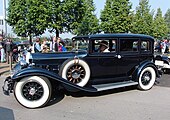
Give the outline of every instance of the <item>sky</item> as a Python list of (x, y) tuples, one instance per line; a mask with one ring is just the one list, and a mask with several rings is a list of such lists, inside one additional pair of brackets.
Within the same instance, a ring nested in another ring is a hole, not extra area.
[[(159, 8), (161, 8), (163, 15), (167, 12), (168, 9), (170, 9), (170, 0), (149, 0), (149, 5), (151, 6), (151, 10), (154, 9), (156, 13), (156, 10)], [(99, 18), (100, 14), (100, 11), (104, 8), (105, 2), (107, 0), (94, 0), (94, 3), (96, 8), (96, 12), (95, 12), (98, 18)], [(139, 0), (130, 0), (130, 1), (132, 4), (132, 9), (135, 10), (135, 9), (138, 5), (139, 4)], [(0, 0), (0, 16), (4, 15), (3, 14), (3, 5), (2, 7), (3, 0)], [(62, 34), (61, 37), (63, 38), (72, 37), (72, 35), (70, 34)], [(5, 0), (7, 1), (9, 0)]]
[[(159, 8), (161, 8), (161, 9), (163, 13), (163, 15), (168, 11), (166, 10), (170, 9), (170, 0), (149, 0), (149, 5), (151, 6), (151, 10), (154, 9), (156, 13), (156, 10)], [(96, 8), (96, 12), (97, 16), (100, 16), (100, 12), (103, 8), (104, 10), (104, 7), (106, 0), (94, 0), (94, 1)], [(139, 0), (130, 0), (130, 1), (132, 4), (132, 8), (134, 11), (139, 4)]]

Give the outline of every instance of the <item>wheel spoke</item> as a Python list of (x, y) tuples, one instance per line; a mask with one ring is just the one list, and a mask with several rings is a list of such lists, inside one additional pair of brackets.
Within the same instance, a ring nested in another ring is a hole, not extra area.
[(42, 85), (36, 82), (30, 82), (26, 83), (23, 87), (23, 91), (22, 89), (23, 95), (27, 100), (28, 100), (32, 101), (40, 99), (43, 95), (44, 91)]
[(82, 81), (82, 80), (85, 76), (85, 69), (80, 65), (76, 65), (78, 64), (72, 66), (68, 69), (67, 74), (67, 79), (72, 82), (76, 84)]

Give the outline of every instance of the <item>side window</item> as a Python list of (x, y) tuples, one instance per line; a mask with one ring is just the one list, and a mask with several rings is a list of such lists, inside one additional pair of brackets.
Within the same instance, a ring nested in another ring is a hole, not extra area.
[(144, 52), (151, 51), (151, 45), (150, 41), (146, 41), (148, 40), (144, 41), (141, 41), (141, 51)]
[(116, 52), (116, 40), (112, 39), (113, 40), (109, 39), (111, 40), (105, 39), (101, 40), (94, 40), (93, 45), (94, 43), (93, 48), (93, 53), (107, 53)]
[(137, 52), (139, 47), (138, 46), (138, 39), (120, 39), (120, 52)]
[(106, 53), (110, 52), (109, 49), (109, 40), (96, 40), (94, 41), (95, 47), (93, 48), (95, 48), (94, 52), (99, 53)]

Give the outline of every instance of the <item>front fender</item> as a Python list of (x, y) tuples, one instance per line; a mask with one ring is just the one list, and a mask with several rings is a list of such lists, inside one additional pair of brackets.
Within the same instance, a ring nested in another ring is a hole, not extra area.
[(24, 69), (23, 69), (14, 75), (13, 75), (11, 79), (18, 82), (19, 81), (24, 77), (33, 76), (43, 76), (57, 81), (61, 83), (62, 83), (65, 88), (70, 90), (73, 91), (81, 90), (89, 92), (95, 92), (98, 90), (89, 88), (79, 86), (65, 79), (64, 79), (57, 74), (51, 71), (45, 70), (47, 69), (37, 68), (26, 68)]
[(45, 69), (39, 68), (26, 68), (24, 69), (23, 69), (19, 71), (11, 77), (13, 78), (11, 79), (18, 81), (22, 78), (24, 77), (36, 75), (40, 76), (41, 75), (47, 77), (49, 77), (53, 79), (53, 78), (58, 79), (62, 78), (57, 74), (53, 72), (49, 71)]

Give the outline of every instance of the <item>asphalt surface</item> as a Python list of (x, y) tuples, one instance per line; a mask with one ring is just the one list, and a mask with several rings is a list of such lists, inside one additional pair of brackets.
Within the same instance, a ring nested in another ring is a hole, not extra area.
[(54, 95), (50, 103), (45, 107), (37, 109), (29, 109), (25, 108), (18, 103), (15, 99), (13, 95), (9, 96), (3, 95), (1, 87), (4, 80), (6, 76), (2, 75), (0, 78), (0, 120), (169, 120), (170, 118), (170, 74), (162, 75), (162, 77), (159, 84), (154, 86), (151, 90), (147, 91), (141, 91), (131, 87), (131, 88), (113, 90), (96, 94), (82, 93), (75, 94), (67, 96), (62, 94), (58, 94)]

